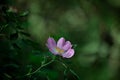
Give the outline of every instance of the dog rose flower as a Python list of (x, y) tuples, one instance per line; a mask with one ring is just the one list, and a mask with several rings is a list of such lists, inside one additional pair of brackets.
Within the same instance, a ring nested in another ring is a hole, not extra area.
[(53, 38), (49, 37), (47, 41), (46, 47), (47, 46), (49, 50), (49, 51), (55, 55), (59, 55), (63, 57), (64, 58), (71, 58), (74, 54), (74, 49), (72, 49), (72, 45), (70, 41), (65, 41), (65, 39), (63, 37), (61, 38), (56, 42)]

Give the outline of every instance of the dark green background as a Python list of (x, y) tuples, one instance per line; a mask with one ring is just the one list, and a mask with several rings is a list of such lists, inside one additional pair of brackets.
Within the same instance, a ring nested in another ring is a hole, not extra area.
[[(120, 80), (120, 62), (119, 64), (120, 58), (120, 0), (33, 0), (5, 0), (0, 2), (0, 80), (78, 80), (77, 76), (79, 76), (81, 80)], [(52, 59), (53, 55), (49, 52), (45, 44), (49, 36), (54, 38), (56, 41), (60, 38), (63, 37), (67, 40), (71, 41), (75, 50), (75, 54), (72, 58), (68, 59), (64, 59), (61, 57), (57, 56), (57, 59), (60, 59), (61, 62), (66, 64), (69, 68), (64, 68), (63, 64), (56, 62), (54, 62), (42, 68), (41, 70), (34, 74), (29, 76), (25, 76), (28, 72), (32, 72), (39, 68), (43, 61), (48, 62)], [(74, 72), (70, 72), (69, 69), (75, 70)]]

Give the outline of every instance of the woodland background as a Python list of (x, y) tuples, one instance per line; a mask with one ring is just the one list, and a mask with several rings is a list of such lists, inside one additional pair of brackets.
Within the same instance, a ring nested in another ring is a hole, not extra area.
[[(78, 80), (74, 72), (80, 77), (80, 80), (120, 80), (120, 0), (0, 0), (0, 79), (3, 80)], [(71, 41), (75, 50), (75, 55), (69, 59), (65, 59), (61, 58), (61, 61), (65, 62), (70, 68), (74, 70), (73, 74), (65, 69), (61, 64), (54, 62), (48, 65), (41, 69), (41, 71), (29, 76), (23, 76), (30, 72), (35, 71), (41, 64), (44, 60), (48, 61), (52, 59), (48, 56), (52, 56), (45, 45), (47, 40), (49, 36), (50, 36), (57, 40), (61, 37), (63, 37), (67, 40)]]

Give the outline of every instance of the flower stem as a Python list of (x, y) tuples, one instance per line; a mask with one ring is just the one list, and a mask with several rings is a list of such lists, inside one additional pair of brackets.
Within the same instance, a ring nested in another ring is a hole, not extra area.
[(28, 76), (34, 74), (39, 71), (40, 71), (40, 69), (52, 63), (53, 61), (54, 63), (55, 57), (53, 57), (53, 59), (47, 63), (43, 64), (45, 63), (41, 64), (41, 66), (33, 72), (31, 73), (27, 73), (26, 76)]
[[(69, 71), (79, 79), (77, 80), (80, 80), (80, 77), (76, 74), (78, 73), (74, 72), (75, 71), (70, 68), (69, 69), (69, 70)], [(63, 65), (66, 69), (68, 68), (66, 64), (58, 60), (55, 61), (57, 61)]]
[(68, 66), (64, 63), (58, 60), (55, 60), (64, 66), (66, 69), (67, 67)]

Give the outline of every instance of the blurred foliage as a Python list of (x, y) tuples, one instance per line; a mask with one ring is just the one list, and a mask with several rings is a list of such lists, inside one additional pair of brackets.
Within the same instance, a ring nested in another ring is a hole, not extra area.
[[(0, 2), (0, 80), (57, 80), (78, 80), (80, 77), (80, 80), (119, 80), (120, 68), (120, 62), (119, 64), (120, 56), (120, 22), (119, 24), (120, 18), (120, 0), (33, 0), (35, 1), (29, 0), (4, 0)], [(57, 55), (55, 62), (51, 62), (54, 56), (48, 51), (45, 45), (46, 41), (49, 36), (54, 37), (57, 41), (61, 37), (65, 37), (65, 39), (71, 41), (75, 50), (75, 55), (70, 59), (63, 59)], [(40, 68), (37, 72), (34, 71)]]

